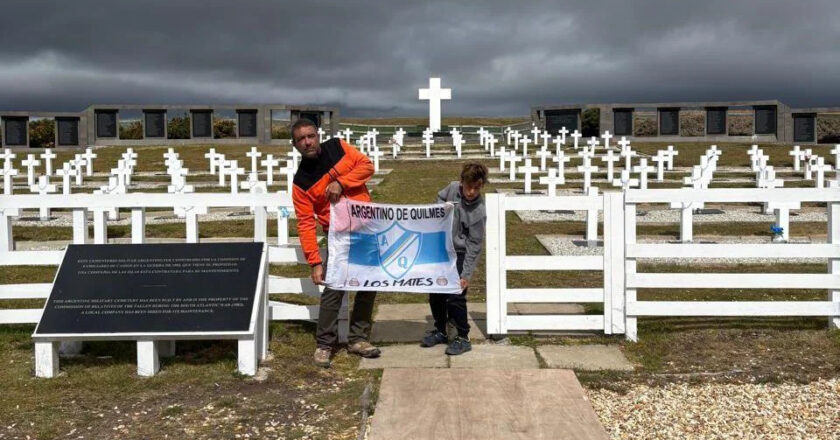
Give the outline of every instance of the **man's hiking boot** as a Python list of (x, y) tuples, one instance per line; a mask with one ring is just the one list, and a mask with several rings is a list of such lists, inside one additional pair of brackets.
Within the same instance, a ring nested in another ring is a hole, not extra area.
[(330, 360), (332, 352), (329, 348), (318, 347), (315, 351), (313, 358), (314, 362), (317, 366), (325, 368), (329, 368), (331, 364), (331, 360)]
[(462, 354), (471, 350), (471, 344), (468, 338), (457, 336), (448, 346), (444, 352), (448, 355), (458, 355)]
[(367, 341), (361, 340), (363, 341), (358, 341), (349, 345), (347, 349), (349, 353), (355, 354), (365, 358), (376, 358), (380, 356), (381, 352), (378, 348), (374, 346)]
[(425, 336), (421, 339), (421, 347), (432, 347), (438, 344), (445, 343), (449, 341), (446, 335), (440, 331), (436, 329), (427, 332)]

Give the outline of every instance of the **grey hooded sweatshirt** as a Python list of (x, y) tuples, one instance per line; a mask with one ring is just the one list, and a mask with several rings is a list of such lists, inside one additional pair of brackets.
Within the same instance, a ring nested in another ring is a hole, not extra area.
[(452, 235), (454, 248), (457, 254), (464, 254), (464, 260), (461, 278), (469, 281), (477, 263), (483, 244), (485, 233), (486, 210), (483, 196), (479, 196), (475, 200), (467, 201), (462, 198), (459, 181), (453, 181), (437, 194), (437, 203), (450, 202), (455, 204)]

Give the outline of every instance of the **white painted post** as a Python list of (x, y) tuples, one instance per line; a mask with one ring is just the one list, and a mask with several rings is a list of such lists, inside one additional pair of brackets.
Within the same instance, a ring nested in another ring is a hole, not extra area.
[(504, 194), (486, 194), (486, 211), (487, 215), (486, 226), (486, 316), (487, 331), (489, 335), (505, 334), (502, 316), (506, 311), (501, 309), (502, 296), (505, 277), (502, 254), (504, 250), (504, 243), (502, 239), (504, 234), (505, 218), (503, 207), (504, 199)]
[[(840, 244), (840, 203), (835, 202), (833, 203), (828, 203), (828, 244)], [(830, 290), (828, 293), (828, 300), (834, 303), (833, 310), (837, 311), (840, 310), (840, 290)], [(840, 258), (829, 258), (828, 272), (835, 276), (840, 274)], [(836, 315), (829, 317), (829, 329), (835, 330), (840, 328), (840, 315)]]
[(265, 206), (256, 206), (254, 209), (254, 241), (259, 242), (268, 243), (267, 224), (267, 214)]
[(51, 378), (56, 377), (59, 373), (59, 357), (58, 350), (59, 346), (58, 342), (50, 341), (43, 342), (37, 341), (35, 343), (35, 376), (41, 378)]
[(87, 210), (83, 208), (76, 209), (73, 209), (73, 244), (85, 244), (89, 238), (87, 226)]
[(249, 376), (253, 376), (256, 375), (258, 362), (258, 351), (257, 342), (253, 335), (238, 339), (237, 371), (241, 374)]
[(13, 228), (11, 218), (20, 215), (20, 209), (0, 208), (0, 252), (10, 252), (15, 250), (15, 245), (13, 237)]
[(156, 375), (160, 368), (158, 352), (158, 346), (154, 340), (137, 340), (137, 375), (143, 377), (150, 377)]
[(680, 240), (684, 243), (688, 243), (693, 241), (693, 208), (691, 203), (684, 204), (681, 208)]
[(145, 207), (131, 208), (131, 219), (132, 233), (131, 240), (132, 244), (141, 244), (145, 242)]
[(106, 210), (102, 209), (96, 209), (93, 211), (94, 229), (94, 244), (107, 244), (107, 238)]
[(624, 265), (625, 222), (624, 217), (624, 192), (608, 192), (603, 194), (604, 230), (604, 296), (605, 334), (621, 334), (625, 332), (625, 288)]
[[(626, 311), (636, 304), (637, 296), (637, 289), (626, 288), (626, 279), (637, 272), (636, 258), (624, 258), (625, 262), (624, 268), (625, 290), (625, 307), (623, 311), (625, 314), (625, 327), (626, 339), (634, 342), (638, 342), (637, 320), (636, 316), (627, 315)], [(624, 203), (624, 239), (625, 247), (636, 243), (636, 204)]]
[[(596, 244), (597, 240), (598, 214), (598, 208), (592, 208), (587, 210), (586, 221), (586, 238), (588, 245), (593, 246)], [(588, 196), (591, 197), (598, 197), (598, 186), (589, 187)]]

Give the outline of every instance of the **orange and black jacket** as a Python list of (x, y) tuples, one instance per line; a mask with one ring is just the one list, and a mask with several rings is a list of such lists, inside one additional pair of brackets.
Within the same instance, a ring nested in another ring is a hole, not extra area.
[(321, 260), (316, 235), (316, 220), (322, 227), (324, 233), (328, 234), (330, 219), (330, 204), (325, 194), (326, 186), (336, 180), (343, 189), (341, 196), (360, 201), (370, 202), (371, 198), (365, 184), (374, 173), (374, 167), (369, 158), (344, 141), (337, 138), (333, 138), (320, 145), (321, 151), (316, 159), (302, 159), (293, 180), (293, 202), (298, 223), (298, 233), (302, 247), (308, 263), (312, 265), (321, 264)]

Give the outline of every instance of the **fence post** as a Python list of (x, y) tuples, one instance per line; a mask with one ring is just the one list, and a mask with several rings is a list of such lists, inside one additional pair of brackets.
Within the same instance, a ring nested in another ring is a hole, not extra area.
[[(827, 202), (828, 216), (828, 244), (840, 244), (840, 203), (836, 202)], [(828, 273), (835, 275), (840, 274), (840, 258), (830, 258), (828, 261)], [(830, 290), (828, 294), (828, 300), (834, 302), (834, 307), (833, 309), (836, 313), (840, 308), (840, 290)], [(840, 329), (840, 315), (829, 316), (829, 329)]]
[[(636, 316), (630, 316), (627, 312), (631, 305), (635, 305), (637, 292), (635, 288), (626, 288), (626, 280), (636, 273), (636, 258), (624, 258), (625, 309), (624, 307), (625, 319), (625, 331), (627, 339), (635, 342), (638, 341), (637, 328), (637, 320)], [(626, 245), (636, 243), (636, 205), (625, 202), (623, 203), (624, 209), (624, 243), (623, 250), (626, 250)]]
[(106, 214), (106, 209), (97, 209), (93, 211), (94, 223), (94, 244), (106, 244), (108, 239), (107, 233)]
[(72, 210), (73, 226), (73, 244), (85, 244), (89, 238), (87, 223), (87, 210), (83, 208), (75, 208)]
[(624, 249), (624, 236), (623, 193), (615, 192), (605, 192), (603, 196), (604, 234), (604, 334), (620, 334), (625, 332)]
[(254, 206), (254, 241), (259, 242), (268, 243), (267, 230), (267, 214), (265, 206)]
[(501, 299), (504, 279), (502, 262), (503, 242), (503, 235), (505, 224), (504, 205), (503, 194), (487, 194), (486, 201), (487, 220), (486, 225), (486, 287), (487, 331), (488, 335), (505, 334), (502, 323)]
[(19, 215), (19, 209), (7, 209), (0, 209), (0, 252), (10, 252), (15, 250), (15, 246), (13, 237), (11, 217)]
[(131, 208), (131, 228), (132, 232), (131, 239), (132, 244), (141, 244), (145, 242), (145, 207)]

